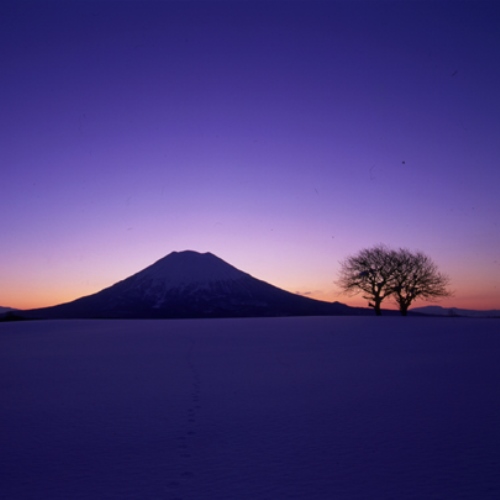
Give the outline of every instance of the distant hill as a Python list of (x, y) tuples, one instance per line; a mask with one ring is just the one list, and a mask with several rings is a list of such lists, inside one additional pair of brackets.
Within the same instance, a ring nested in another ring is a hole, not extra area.
[(197, 318), (335, 315), (362, 314), (359, 310), (337, 302), (331, 303), (316, 300), (291, 293), (271, 285), (237, 269), (211, 253), (199, 253), (192, 251), (171, 253), (140, 272), (95, 294), (80, 298), (71, 302), (51, 307), (19, 312), (23, 317), (30, 318)]
[(0, 307), (0, 322), (4, 322), (19, 321), (24, 319), (28, 319), (30, 318), (25, 318), (19, 315), (18, 313), (19, 311), (13, 308), (7, 307)]
[(496, 317), (500, 318), (500, 310), (473, 310), (454, 308), (444, 308), (440, 306), (425, 306), (411, 309), (411, 311), (428, 315), (443, 316), (475, 317)]

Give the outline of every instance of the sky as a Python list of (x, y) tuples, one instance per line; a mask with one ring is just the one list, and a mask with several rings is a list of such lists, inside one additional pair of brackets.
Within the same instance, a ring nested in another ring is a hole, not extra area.
[(438, 301), (438, 305), (480, 309), (500, 308), (500, 5), (494, 1), (227, 1), (5, 1), (0, 2), (0, 211), (3, 231), (0, 240), (0, 305), (21, 308), (50, 306), (96, 292), (137, 272), (171, 252), (187, 249), (212, 253), (253, 276), (290, 291), (323, 300), (366, 306), (364, 298), (344, 296), (335, 284), (342, 259), (378, 244), (424, 251), (450, 279), (454, 296)]

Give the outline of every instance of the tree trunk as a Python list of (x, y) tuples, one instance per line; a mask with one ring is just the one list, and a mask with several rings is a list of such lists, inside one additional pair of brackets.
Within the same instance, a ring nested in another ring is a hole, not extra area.
[(399, 301), (400, 311), (402, 316), (407, 316), (408, 309), (412, 301), (407, 298)]
[(374, 303), (369, 302), (368, 305), (368, 307), (370, 307), (374, 309), (375, 313), (377, 316), (381, 316), (382, 315), (381, 310), (381, 301), (374, 301)]

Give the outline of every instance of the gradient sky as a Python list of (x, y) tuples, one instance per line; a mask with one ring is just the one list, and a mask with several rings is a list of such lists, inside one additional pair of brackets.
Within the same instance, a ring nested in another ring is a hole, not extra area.
[(0, 252), (0, 305), (22, 308), (44, 307), (93, 293), (140, 270), (172, 251), (188, 249), (213, 253), (242, 270), (282, 288), (325, 300), (338, 300), (353, 305), (366, 305), (366, 300), (340, 295), (335, 283), (340, 260), (362, 249), (379, 243), (426, 252), (450, 278), (455, 295), (439, 305), (484, 309), (500, 307), (500, 8), (499, 2), (413, 1), (288, 2), (96, 1), (32, 2), (3, 0), (0, 4), (0, 210), (2, 225)]

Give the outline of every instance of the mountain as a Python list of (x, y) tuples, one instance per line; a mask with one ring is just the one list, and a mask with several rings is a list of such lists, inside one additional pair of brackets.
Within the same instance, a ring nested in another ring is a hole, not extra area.
[(29, 318), (197, 318), (295, 316), (356, 314), (356, 310), (343, 304), (323, 302), (288, 292), (255, 278), (237, 269), (210, 253), (199, 253), (192, 251), (171, 253), (138, 273), (95, 294), (67, 303), (51, 307), (20, 312), (23, 316)]
[(24, 319), (28, 319), (23, 317), (18, 314), (18, 310), (8, 307), (0, 307), (0, 322), (15, 321), (19, 321)]
[(500, 310), (473, 310), (454, 308), (444, 308), (440, 306), (424, 306), (422, 307), (412, 308), (411, 311), (428, 315), (442, 316), (446, 316), (473, 317), (500, 317)]

